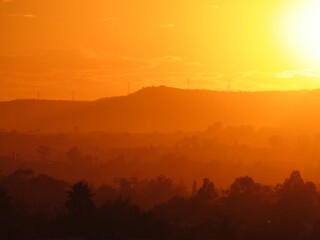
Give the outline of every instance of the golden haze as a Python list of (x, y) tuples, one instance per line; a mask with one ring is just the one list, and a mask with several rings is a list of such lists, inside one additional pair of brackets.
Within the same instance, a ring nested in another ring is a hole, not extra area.
[(114, 1), (96, 0), (69, 0), (64, 2), (52, 0), (14, 0), (0, 2), (0, 27), (3, 33), (0, 40), (0, 99), (36, 98), (39, 90), (41, 99), (71, 99), (73, 88), (77, 99), (84, 100), (96, 99), (101, 97), (128, 94), (128, 81), (132, 92), (145, 86), (164, 85), (186, 89), (190, 78), (190, 88), (227, 90), (228, 80), (232, 81), (231, 89), (244, 91), (271, 90), (312, 89), (319, 87), (319, 34), (317, 30), (319, 4), (314, 0), (301, 1), (297, 0), (232, 1), (228, 0), (171, 1), (125, 0)]

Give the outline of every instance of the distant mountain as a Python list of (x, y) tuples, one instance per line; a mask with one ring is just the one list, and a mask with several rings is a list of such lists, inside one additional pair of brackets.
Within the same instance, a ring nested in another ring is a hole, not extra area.
[(0, 102), (0, 129), (26, 131), (39, 129), (45, 131), (70, 131), (76, 128), (82, 131), (134, 132), (163, 132), (203, 130), (219, 120), (226, 125), (251, 125), (257, 127), (279, 127), (316, 131), (320, 130), (320, 91), (256, 92), (223, 92), (203, 90), (186, 90), (164, 87), (149, 87), (127, 96), (106, 98), (95, 101), (85, 101), (81, 102), (71, 101), (25, 100), (18, 100), (6, 102)]

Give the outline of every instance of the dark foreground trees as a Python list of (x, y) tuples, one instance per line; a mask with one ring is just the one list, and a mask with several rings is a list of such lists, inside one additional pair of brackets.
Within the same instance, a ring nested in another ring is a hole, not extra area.
[(67, 211), (67, 219), (69, 231), (73, 236), (89, 236), (92, 232), (92, 228), (94, 223), (95, 205), (92, 199), (93, 193), (92, 191), (86, 182), (81, 181), (72, 185), (70, 190), (67, 191), (68, 199), (65, 204)]
[(4, 235), (8, 235), (12, 234), (13, 229), (12, 227), (14, 223), (13, 222), (13, 208), (12, 206), (10, 197), (6, 188), (0, 187), (0, 233), (3, 233)]
[[(302, 239), (311, 240), (320, 239), (320, 196), (314, 183), (304, 181), (298, 171), (294, 171), (283, 183), (273, 187), (260, 184), (248, 176), (237, 178), (227, 190), (218, 190), (212, 181), (206, 178), (199, 189), (193, 188), (193, 194), (189, 197), (176, 196), (164, 203), (158, 205), (147, 211), (143, 210), (129, 199), (120, 198), (126, 194), (117, 194), (123, 188), (104, 187), (113, 193), (111, 198), (102, 203), (96, 204), (94, 196), (100, 192), (94, 190), (85, 182), (79, 182), (69, 186), (65, 193), (66, 201), (60, 205), (50, 205), (49, 211), (41, 211), (37, 208), (31, 208), (25, 204), (23, 198), (17, 199), (10, 197), (10, 188), (17, 190), (15, 181), (19, 182), (19, 186), (24, 182), (34, 181), (39, 178), (24, 177), (5, 179), (1, 182), (1, 186), (7, 184), (11, 188), (0, 187), (0, 239), (62, 239), (69, 238), (92, 239), (213, 239), (221, 240), (238, 239), (280, 240), (285, 239), (295, 240)], [(168, 179), (162, 177), (166, 184), (155, 184), (153, 191), (166, 192)], [(49, 180), (50, 183), (61, 184), (59, 181)]]

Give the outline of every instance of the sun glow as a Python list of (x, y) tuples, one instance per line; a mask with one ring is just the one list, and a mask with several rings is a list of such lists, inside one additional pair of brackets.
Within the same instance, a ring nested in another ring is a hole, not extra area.
[(305, 0), (303, 1), (299, 1), (291, 10), (287, 11), (287, 15), (284, 19), (284, 24), (281, 35), (285, 34), (285, 39), (286, 43), (291, 49), (296, 54), (305, 61), (316, 63), (320, 62), (320, 0)]

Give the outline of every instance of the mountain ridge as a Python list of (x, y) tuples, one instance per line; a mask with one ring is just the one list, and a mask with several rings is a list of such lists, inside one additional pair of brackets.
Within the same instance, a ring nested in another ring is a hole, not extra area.
[[(161, 86), (159, 87), (147, 87), (126, 96), (111, 97), (103, 98), (93, 101), (40, 100), (16, 100), (4, 102), (0, 102), (0, 129), (15, 129), (21, 131), (40, 129), (44, 131), (69, 131), (75, 128), (86, 131), (131, 132), (162, 132), (203, 130), (215, 122), (220, 121), (228, 125), (251, 125), (255, 127), (272, 127), (285, 126), (291, 128), (309, 128), (320, 130), (316, 123), (320, 119), (320, 115), (313, 110), (320, 108), (320, 90), (246, 92), (229, 92), (205, 90), (185, 90)], [(307, 117), (312, 117), (307, 121)]]

